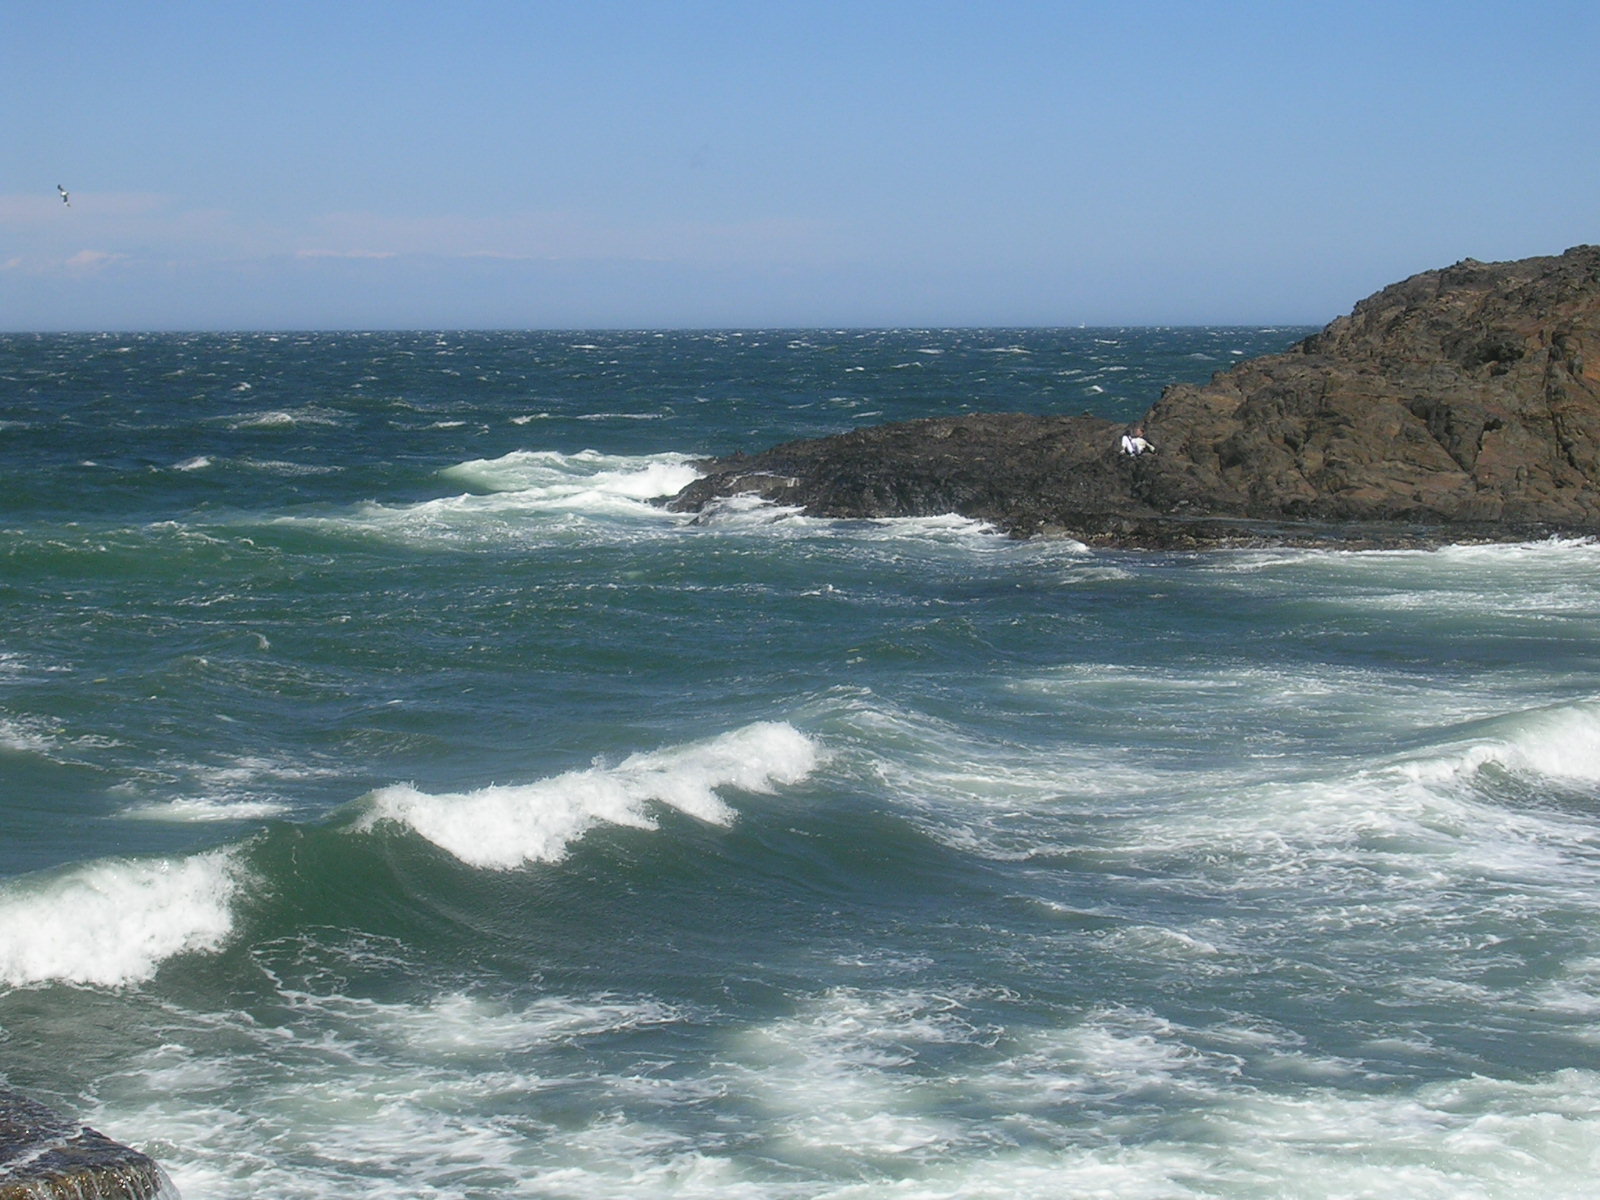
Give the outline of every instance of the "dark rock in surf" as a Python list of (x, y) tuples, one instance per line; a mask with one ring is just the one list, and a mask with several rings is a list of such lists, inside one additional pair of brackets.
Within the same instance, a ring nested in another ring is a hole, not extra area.
[(99, 1200), (149, 1200), (176, 1195), (159, 1166), (147, 1156), (115, 1142), (87, 1126), (69, 1120), (45, 1106), (12, 1092), (0, 1090), (0, 1200), (37, 1200), (41, 1197), (93, 1197)]
[(707, 474), (684, 489), (670, 504), (679, 511), (699, 511), (711, 499), (750, 493), (821, 517), (853, 518), (959, 513), (1020, 534), (1041, 532), (1055, 513), (1074, 513), (1075, 527), (1100, 515), (1115, 523), (1127, 506), (1121, 496), (1113, 425), (1099, 418), (982, 414), (880, 425), (825, 438), (792, 442), (752, 456), (738, 455), (704, 464)]
[(1556, 256), (1493, 264), (1468, 260), (1391, 285), (1285, 353), (1252, 360), (1199, 385), (1169, 386), (1142, 422), (1158, 453), (1129, 457), (1117, 447), (1122, 426), (1096, 418), (992, 414), (897, 423), (705, 462), (706, 475), (667, 502), (678, 511), (699, 511), (714, 499), (748, 493), (831, 518), (965, 514), (1017, 536), (1056, 532), (1101, 545), (1176, 546), (1339, 539), (1369, 544), (1530, 536), (1545, 532), (1600, 533), (1600, 247), (1582, 246)]

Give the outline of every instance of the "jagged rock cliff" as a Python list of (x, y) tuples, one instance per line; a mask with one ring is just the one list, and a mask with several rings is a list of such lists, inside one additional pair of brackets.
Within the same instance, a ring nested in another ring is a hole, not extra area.
[(1600, 247), (1583, 246), (1555, 256), (1492, 265), (1469, 260), (1389, 286), (1286, 353), (1257, 359), (1214, 377), (1206, 386), (1171, 386), (1143, 419), (1157, 454), (1128, 458), (1117, 449), (1121, 427), (1100, 419), (997, 414), (897, 423), (706, 462), (706, 475), (668, 502), (679, 510), (698, 510), (717, 497), (752, 492), (821, 516), (853, 517), (964, 514), (1018, 535), (1057, 531), (1098, 543), (1180, 545), (1354, 535), (1384, 543), (1435, 537), (1521, 537), (1540, 532), (1600, 532)]

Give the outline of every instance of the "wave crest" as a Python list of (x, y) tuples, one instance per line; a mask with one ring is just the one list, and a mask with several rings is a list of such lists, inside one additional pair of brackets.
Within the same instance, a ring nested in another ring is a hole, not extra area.
[(1600, 781), (1600, 703), (1579, 703), (1511, 715), (1492, 721), (1482, 735), (1456, 745), (1443, 753), (1405, 764), (1405, 773), (1422, 784), (1448, 783), (1463, 776), (1475, 775), (1485, 768), (1497, 768), (1519, 775), (1580, 782)]
[(389, 786), (372, 793), (356, 828), (364, 832), (385, 821), (402, 825), (473, 867), (508, 870), (533, 862), (559, 861), (570, 844), (601, 822), (643, 829), (656, 828), (647, 806), (659, 803), (709, 823), (730, 824), (735, 813), (716, 793), (721, 787), (761, 793), (805, 779), (821, 758), (817, 744), (785, 723), (760, 722), (708, 740), (631, 756), (615, 766), (597, 766), (522, 785), (498, 785), (458, 794), (428, 794), (408, 785)]

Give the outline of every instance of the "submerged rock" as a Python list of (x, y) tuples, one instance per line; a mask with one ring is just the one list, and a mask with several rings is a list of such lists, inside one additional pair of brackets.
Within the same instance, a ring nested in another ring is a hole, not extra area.
[(880, 517), (958, 514), (987, 521), (1016, 537), (1056, 532), (1093, 543), (1156, 546), (1339, 540), (1373, 544), (1600, 532), (1600, 247), (1582, 246), (1556, 256), (1493, 264), (1468, 260), (1391, 285), (1285, 353), (1259, 358), (1217, 375), (1208, 384), (1169, 386), (1142, 422), (1156, 453), (1128, 457), (1119, 446), (1123, 426), (1097, 418), (992, 414), (896, 423), (709, 461), (702, 477), (667, 502), (678, 511), (699, 511), (716, 498), (752, 493), (821, 517)]
[(158, 1165), (147, 1156), (115, 1142), (87, 1126), (69, 1120), (45, 1106), (14, 1093), (0, 1090), (0, 1200), (175, 1200), (177, 1194)]

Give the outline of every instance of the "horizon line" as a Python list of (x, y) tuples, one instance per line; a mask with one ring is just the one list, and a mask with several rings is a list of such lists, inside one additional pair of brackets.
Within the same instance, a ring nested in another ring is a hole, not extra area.
[(0, 337), (25, 336), (71, 336), (114, 337), (118, 336), (281, 335), (468, 334), (645, 334), (860, 333), (934, 333), (991, 331), (1048, 332), (1180, 329), (1247, 329), (1256, 331), (1318, 329), (1328, 324), (1299, 321), (1240, 322), (1169, 321), (1165, 322), (1136, 322), (1025, 324), (924, 323), (896, 324), (652, 325), (561, 325), (539, 326), (488, 325), (344, 326), (340, 327), (286, 326), (100, 328), (28, 328), (0, 329)]

